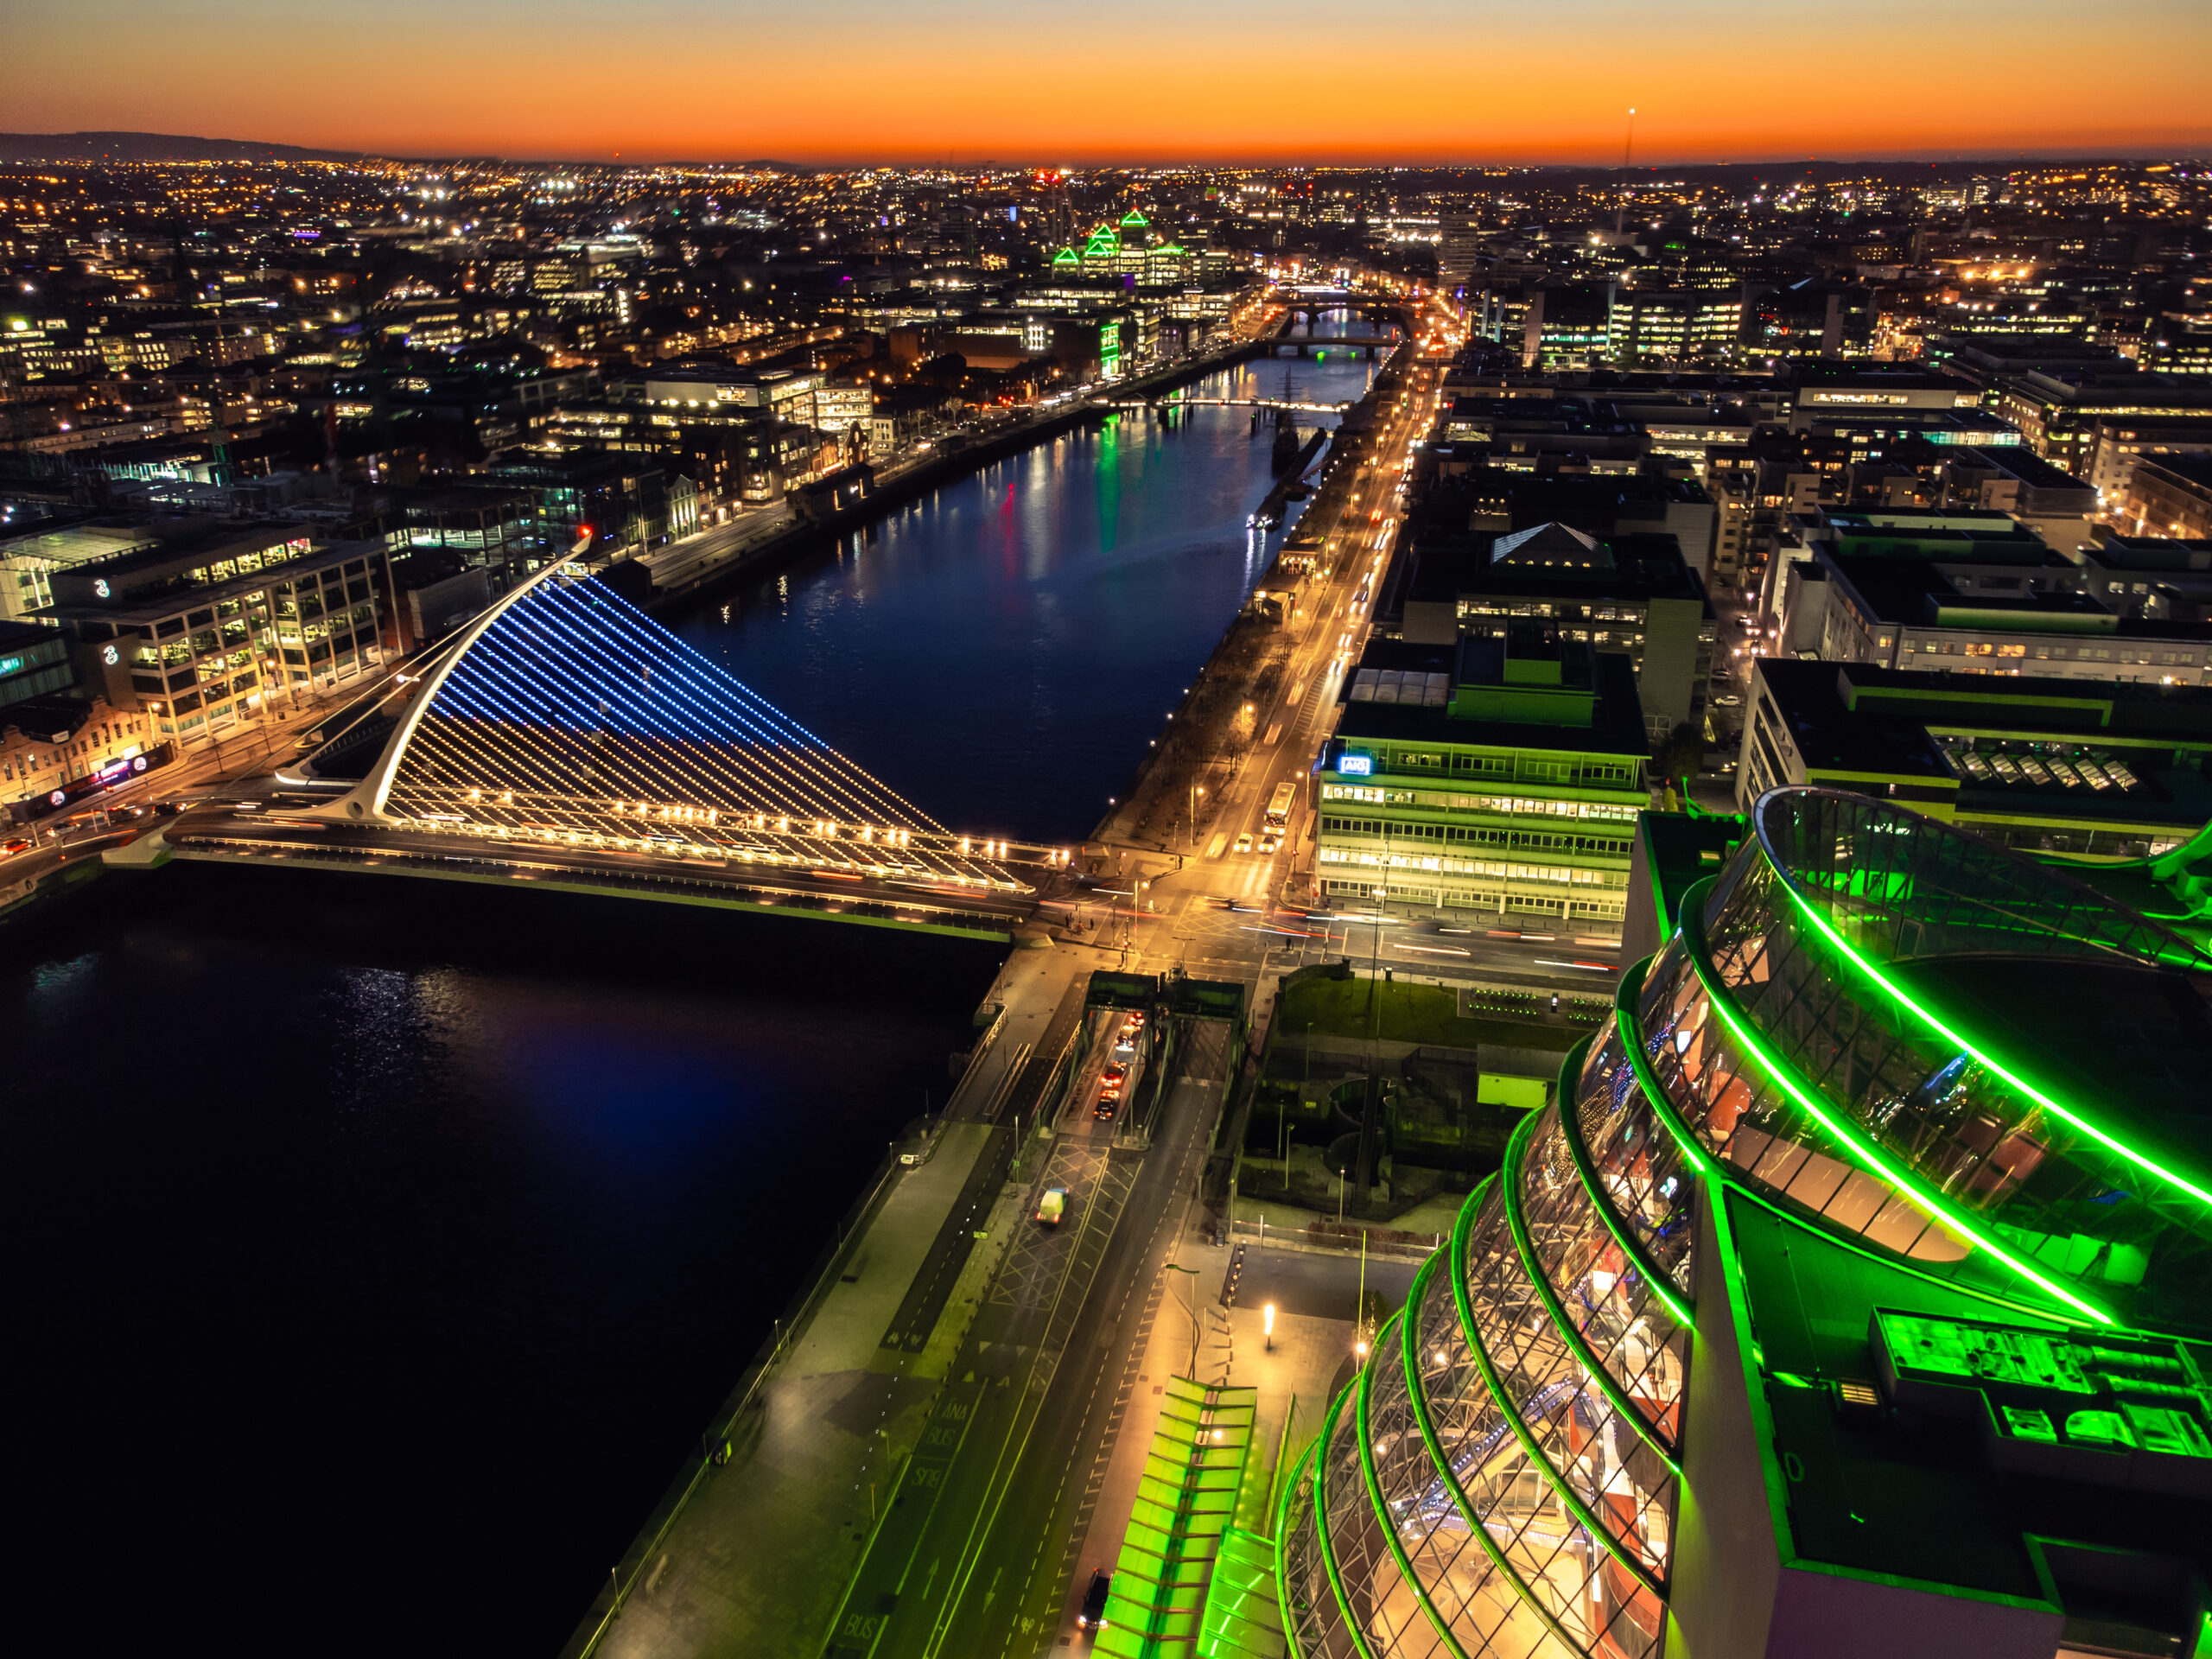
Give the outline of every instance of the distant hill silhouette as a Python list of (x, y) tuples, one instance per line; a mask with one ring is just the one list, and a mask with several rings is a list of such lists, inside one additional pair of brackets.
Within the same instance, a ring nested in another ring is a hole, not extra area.
[(213, 161), (277, 162), (357, 160), (359, 154), (237, 140), (128, 131), (87, 131), (65, 134), (0, 134), (0, 162), (172, 162)]

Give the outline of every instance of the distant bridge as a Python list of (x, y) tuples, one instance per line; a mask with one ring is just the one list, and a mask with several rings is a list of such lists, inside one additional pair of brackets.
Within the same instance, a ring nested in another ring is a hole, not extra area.
[(166, 831), (168, 845), (183, 855), (255, 859), (276, 855), (474, 879), (525, 880), (693, 899), (724, 891), (732, 903), (790, 903), (861, 919), (1006, 930), (1031, 914), (1037, 886), (1070, 866), (1071, 849), (959, 832), (938, 823), (582, 569), (571, 554), (519, 584), (464, 632), (365, 741), (382, 744), (365, 772), (342, 780), (318, 779), (314, 761), (365, 741), (340, 736), (279, 786), (321, 789), (337, 798), (282, 817), (197, 813)]
[(1153, 399), (1129, 399), (1113, 402), (1104, 406), (1118, 409), (1148, 410), (1197, 406), (1278, 410), (1306, 413), (1341, 415), (1353, 406), (1351, 401), (1326, 403), (1261, 398), (1193, 397), (1170, 391)]

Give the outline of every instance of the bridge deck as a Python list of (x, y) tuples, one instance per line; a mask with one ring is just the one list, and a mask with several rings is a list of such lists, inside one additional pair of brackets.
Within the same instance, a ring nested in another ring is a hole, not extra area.
[(498, 844), (362, 826), (307, 823), (204, 810), (188, 815), (160, 832), (175, 857), (189, 861), (279, 865), (485, 883), (531, 883), (541, 889), (737, 908), (766, 907), (819, 918), (1004, 940), (1034, 914), (1029, 895), (815, 874), (734, 862), (725, 865), (637, 854), (578, 852), (516, 844)]

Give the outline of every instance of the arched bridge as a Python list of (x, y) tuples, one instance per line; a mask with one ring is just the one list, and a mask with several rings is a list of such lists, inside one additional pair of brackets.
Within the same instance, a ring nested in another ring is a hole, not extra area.
[(734, 902), (798, 902), (861, 918), (1008, 927), (1029, 915), (1037, 887), (1070, 864), (1070, 849), (958, 832), (936, 822), (590, 575), (571, 556), (523, 582), (461, 634), (382, 719), (382, 747), (349, 787), (313, 777), (315, 757), (289, 783), (344, 792), (294, 814), (179, 820), (168, 838), (181, 855), (222, 848), (240, 857), (270, 850), (437, 874), (574, 879), (586, 886), (682, 887), (687, 897), (728, 888)]

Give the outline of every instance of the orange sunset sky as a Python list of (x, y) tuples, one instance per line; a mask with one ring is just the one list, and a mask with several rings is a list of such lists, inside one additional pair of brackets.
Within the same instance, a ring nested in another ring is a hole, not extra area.
[(766, 5), (737, 0), (11, 0), (0, 51), (0, 124), (20, 132), (125, 128), (404, 155), (485, 154), (564, 159), (1112, 161), (1615, 161), (1632, 105), (1637, 161), (2099, 151), (2190, 154), (2212, 147), (2212, 3), (2127, 0), (2093, 6), (2031, 0), (1707, 0), (1681, 4), (1567, 0), (1497, 4), (1465, 0), (1116, 0), (1112, 6), (837, 0)]

